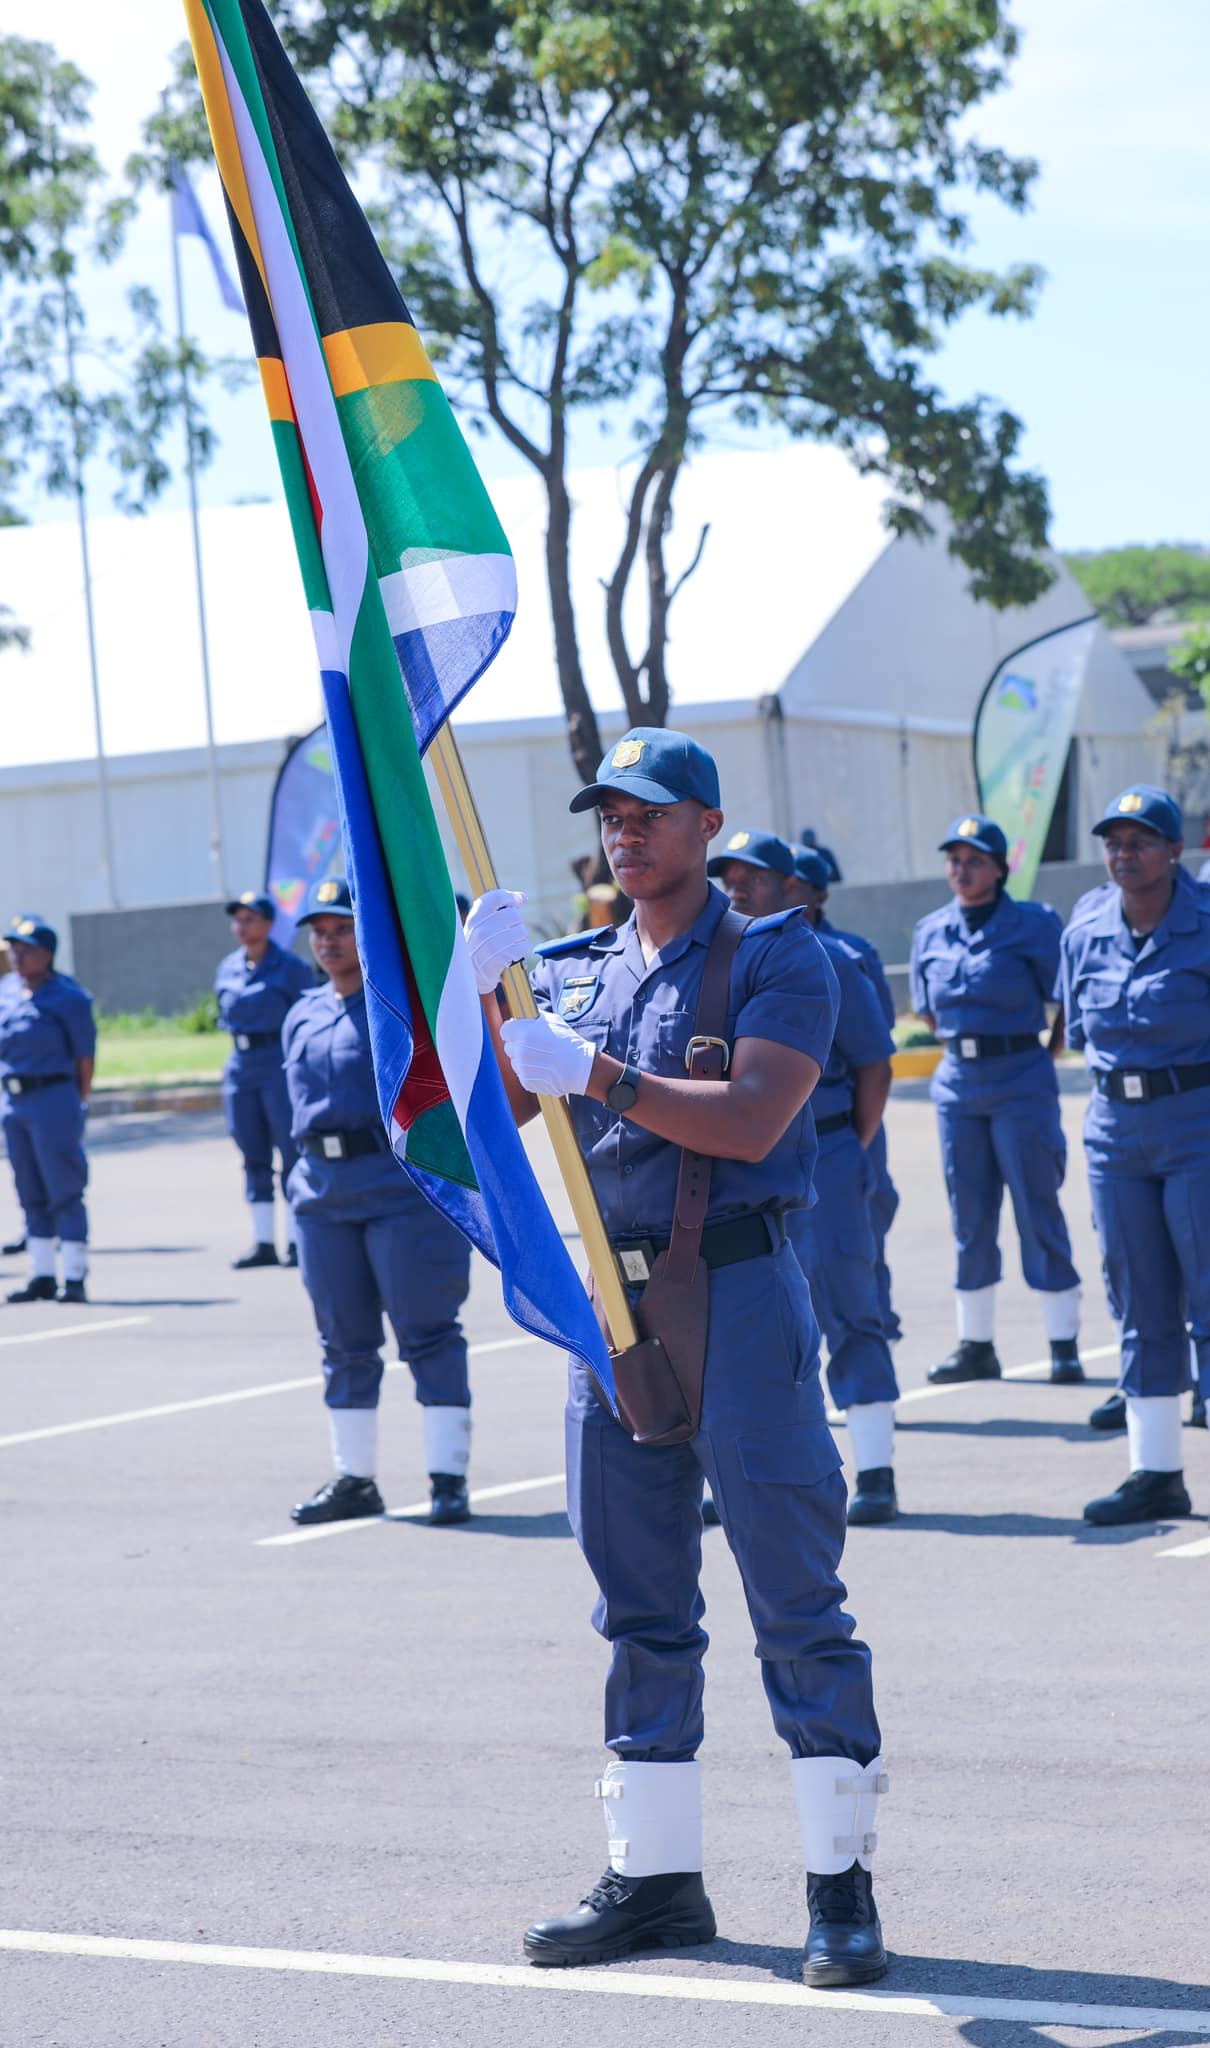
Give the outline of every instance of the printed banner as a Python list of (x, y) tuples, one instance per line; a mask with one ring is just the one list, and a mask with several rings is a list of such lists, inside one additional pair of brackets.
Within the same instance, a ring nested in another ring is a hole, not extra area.
[(313, 882), (345, 872), (337, 793), (326, 723), (293, 744), (279, 771), (271, 802), (265, 888), (278, 907), (273, 936), (282, 947), (290, 947), (307, 891)]
[(1009, 845), (1009, 893), (1022, 900), (1032, 896), (1071, 741), (1078, 705), (1098, 624), (1094, 615), (1042, 636), (1020, 648), (999, 665), (986, 686), (976, 714), (974, 734), (974, 766), (981, 810), (1003, 828)]

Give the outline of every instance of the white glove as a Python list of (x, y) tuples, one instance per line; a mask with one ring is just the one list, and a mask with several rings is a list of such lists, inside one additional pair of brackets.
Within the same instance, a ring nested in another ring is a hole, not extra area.
[(547, 1011), (534, 1018), (509, 1020), (501, 1027), (505, 1052), (522, 1086), (532, 1093), (553, 1097), (586, 1093), (597, 1048), (561, 1018)]
[(465, 921), (464, 932), (478, 991), (482, 995), (495, 991), (505, 967), (524, 960), (530, 949), (530, 938), (519, 907), (526, 899), (522, 893), (498, 889), (487, 892), (474, 902)]

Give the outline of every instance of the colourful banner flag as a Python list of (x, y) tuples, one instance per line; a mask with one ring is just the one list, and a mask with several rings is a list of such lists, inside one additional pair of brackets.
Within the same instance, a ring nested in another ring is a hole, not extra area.
[(277, 907), (273, 936), (282, 946), (290, 946), (308, 889), (314, 882), (346, 872), (346, 861), (341, 836), (339, 806), (327, 726), (322, 725), (293, 744), (278, 772), (271, 801), (265, 888)]
[(183, 167), (176, 163), (172, 170), (172, 227), (175, 234), (190, 234), (198, 236), (206, 247), (223, 303), (230, 310), (241, 313), (245, 310), (243, 298), (228, 271), (218, 244), (209, 226), (191, 182)]
[(1080, 697), (1097, 628), (1095, 615), (1045, 634), (1017, 650), (998, 665), (983, 692), (974, 722), (974, 766), (981, 810), (1004, 830), (1009, 848), (1009, 893), (1022, 900), (1032, 895), (1071, 742)]
[(605, 1347), (584, 1288), (538, 1187), (507, 1104), (468, 961), (420, 754), (505, 641), (515, 606), (515, 572), (505, 536), (392, 276), (259, 0), (184, 0), (315, 634), (365, 979), (379, 1103), (396, 1155), (425, 1193), (501, 1268), (506, 1306), (522, 1326), (581, 1355), (608, 1391), (612, 1384)]

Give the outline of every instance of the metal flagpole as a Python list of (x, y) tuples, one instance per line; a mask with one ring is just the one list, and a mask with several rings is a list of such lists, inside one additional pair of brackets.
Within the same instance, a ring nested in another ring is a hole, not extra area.
[(186, 468), (189, 497), (204, 700), (211, 821), (210, 857), (218, 896), (226, 899), (227, 893), (218, 770), (214, 729), (203, 573), (192, 428), (192, 404), (185, 358), (185, 329), (183, 291), (177, 226), (174, 213), (170, 221), (178, 338), (181, 353), (180, 378), (186, 445)]
[(73, 476), (83, 573), (83, 588), (96, 742), (97, 777), (101, 816), (101, 856), (103, 880), (108, 907), (118, 908), (111, 803), (104, 746), (84, 480), (82, 435), (80, 426), (71, 307), (66, 269), (61, 276), (64, 336), (72, 437)]
[[(539, 1104), (579, 1230), (615, 1348), (622, 1350), (640, 1341), (621, 1274), (600, 1213), (588, 1170), (576, 1139), (566, 1102), (561, 1098), (539, 1097)], [(471, 888), (477, 896), (499, 886), (481, 822), (452, 731), (445, 723), (428, 750)], [(527, 974), (520, 964), (506, 968), (503, 978), (511, 1012), (515, 1016), (532, 1018), (539, 1014)]]

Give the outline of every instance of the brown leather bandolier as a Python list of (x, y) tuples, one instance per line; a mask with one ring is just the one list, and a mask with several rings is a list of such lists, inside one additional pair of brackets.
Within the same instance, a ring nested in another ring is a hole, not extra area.
[[(713, 1158), (682, 1148), (669, 1244), (656, 1258), (635, 1311), (642, 1341), (622, 1351), (611, 1352), (618, 1412), (637, 1443), (675, 1444), (694, 1436), (700, 1426), (709, 1317), (709, 1272), (699, 1253), (709, 1200)], [(722, 1080), (730, 1060), (730, 1048), (725, 1038), (732, 961), (748, 920), (729, 908), (716, 928), (707, 951), (691, 1039), (684, 1055), (690, 1079)]]

